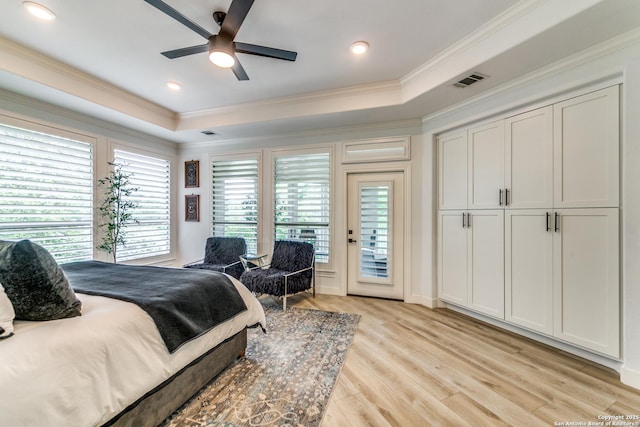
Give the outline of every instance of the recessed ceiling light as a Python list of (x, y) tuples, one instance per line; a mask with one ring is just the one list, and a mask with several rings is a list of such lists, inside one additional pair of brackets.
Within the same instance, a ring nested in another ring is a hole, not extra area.
[(40, 4), (34, 2), (28, 1), (23, 1), (23, 5), (31, 14), (40, 19), (50, 21), (55, 19), (55, 14), (51, 10)]
[(167, 83), (166, 81), (166, 86), (170, 89), (174, 91), (178, 91), (181, 89), (181, 85), (179, 83), (172, 81), (168, 81)]
[(361, 55), (368, 51), (369, 45), (367, 42), (363, 41), (359, 41), (354, 43), (351, 45), (351, 50), (352, 54)]

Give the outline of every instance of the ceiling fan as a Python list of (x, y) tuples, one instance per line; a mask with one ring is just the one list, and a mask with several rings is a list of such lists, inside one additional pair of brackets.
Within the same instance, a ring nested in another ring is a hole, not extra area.
[(231, 68), (238, 80), (249, 80), (248, 76), (238, 59), (235, 53), (243, 53), (284, 60), (295, 61), (297, 56), (296, 52), (234, 41), (235, 36), (253, 4), (255, 0), (233, 0), (227, 12), (215, 11), (212, 18), (221, 28), (217, 35), (212, 34), (161, 0), (144, 0), (149, 4), (186, 26), (208, 40), (209, 43), (162, 52), (165, 57), (173, 59), (193, 54), (208, 52), (211, 62), (225, 68)]

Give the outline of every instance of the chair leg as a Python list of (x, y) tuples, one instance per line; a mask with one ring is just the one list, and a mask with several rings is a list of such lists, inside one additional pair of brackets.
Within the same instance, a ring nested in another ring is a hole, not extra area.
[(284, 286), (283, 305), (283, 312), (286, 311), (286, 302), (288, 289), (287, 277), (286, 276), (284, 282)]

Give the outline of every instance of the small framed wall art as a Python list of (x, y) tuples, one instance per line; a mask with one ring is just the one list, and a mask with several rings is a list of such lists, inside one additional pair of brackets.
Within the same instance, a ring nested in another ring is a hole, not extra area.
[(199, 201), (200, 195), (185, 195), (185, 221), (190, 222), (199, 222)]
[(190, 161), (185, 161), (185, 188), (195, 188), (199, 187), (199, 161), (195, 160)]

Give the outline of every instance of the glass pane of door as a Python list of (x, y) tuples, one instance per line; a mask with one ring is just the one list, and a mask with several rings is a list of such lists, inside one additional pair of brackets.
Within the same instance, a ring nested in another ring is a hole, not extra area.
[(392, 181), (383, 183), (364, 183), (360, 188), (360, 275), (364, 277), (381, 278), (388, 278), (388, 264), (390, 225), (390, 211), (391, 189)]

